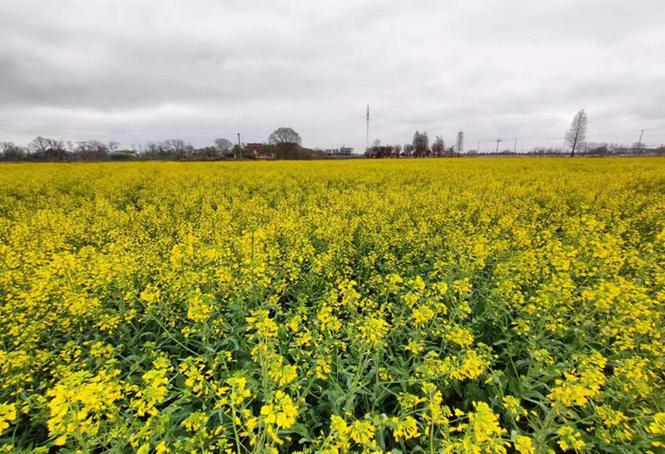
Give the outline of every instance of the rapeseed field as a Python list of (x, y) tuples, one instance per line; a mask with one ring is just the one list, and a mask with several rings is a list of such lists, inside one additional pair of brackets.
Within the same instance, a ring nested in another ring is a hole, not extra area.
[(0, 452), (274, 453), (297, 452), (438, 453), (663, 452), (665, 441), (665, 160), (656, 158), (618, 159), (484, 159), (298, 162), (30, 164), (0, 165)]

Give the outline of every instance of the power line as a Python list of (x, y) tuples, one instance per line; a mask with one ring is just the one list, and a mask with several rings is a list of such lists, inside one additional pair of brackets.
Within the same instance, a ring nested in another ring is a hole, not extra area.
[[(633, 129), (628, 130), (605, 132), (597, 132), (587, 136), (587, 141), (591, 140), (595, 140), (610, 136), (625, 135), (632, 133), (637, 133), (641, 130)], [(561, 135), (546, 137), (533, 135), (529, 136), (520, 135), (520, 140), (535, 141), (546, 141), (550, 140), (552, 141), (561, 139)], [(665, 130), (648, 130), (657, 135), (665, 135)], [(494, 143), (496, 139), (486, 138), (479, 141), (479, 142), (484, 143), (490, 142)], [(473, 136), (473, 134), (466, 133), (467, 136)]]

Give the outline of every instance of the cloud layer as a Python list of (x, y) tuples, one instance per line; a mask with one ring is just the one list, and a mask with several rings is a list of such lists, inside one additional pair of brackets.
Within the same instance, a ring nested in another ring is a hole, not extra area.
[(234, 139), (239, 131), (244, 141), (262, 141), (278, 126), (291, 126), (300, 133), (306, 146), (327, 148), (348, 144), (362, 150), (365, 144), (365, 103), (369, 100), (372, 112), (370, 139), (379, 138), (384, 143), (409, 143), (416, 128), (453, 142), (457, 130), (465, 130), (468, 148), (493, 149), (492, 140), (519, 138), (518, 147), (524, 150), (536, 145), (558, 146), (575, 112), (584, 106), (589, 114), (589, 140), (633, 143), (644, 127), (646, 144), (665, 142), (665, 3), (659, 0), (622, 1), (602, 0), (533, 2), (527, 0), (467, 2), (415, 1), (226, 1), (62, 0), (58, 1), (2, 0), (0, 12), (0, 139), (25, 143), (37, 134), (76, 140), (85, 138), (114, 139), (128, 145), (166, 138), (182, 138), (198, 145), (210, 144), (216, 136)]

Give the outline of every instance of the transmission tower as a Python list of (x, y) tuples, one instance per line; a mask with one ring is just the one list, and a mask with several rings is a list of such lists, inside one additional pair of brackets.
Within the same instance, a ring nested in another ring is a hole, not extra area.
[(637, 150), (641, 152), (644, 147), (642, 141), (644, 130), (645, 129), (641, 129), (640, 135), (637, 144)]

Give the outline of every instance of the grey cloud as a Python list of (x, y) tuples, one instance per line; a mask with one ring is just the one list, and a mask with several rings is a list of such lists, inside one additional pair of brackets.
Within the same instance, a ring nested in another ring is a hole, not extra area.
[[(408, 143), (416, 129), (442, 134), (450, 143), (459, 129), (467, 131), (468, 144), (501, 136), (524, 137), (524, 143), (558, 143), (576, 110), (585, 106), (590, 116), (590, 132), (650, 129), (655, 141), (665, 140), (665, 65), (661, 62), (665, 39), (665, 4), (657, 0), (626, 2), (608, 0), (531, 2), (523, 0), (478, 2), (400, 1), (205, 1), (66, 1), (4, 0), (0, 7), (0, 139), (26, 141), (37, 134), (76, 139), (88, 137), (113, 138), (127, 144), (179, 135), (198, 145), (211, 144), (213, 137), (241, 132), (249, 141), (264, 140), (275, 127), (287, 124), (299, 131), (306, 145), (324, 147), (346, 145), (364, 148), (364, 108), (368, 99), (372, 106), (371, 136), (388, 143)], [(632, 132), (616, 140), (633, 141)]]

